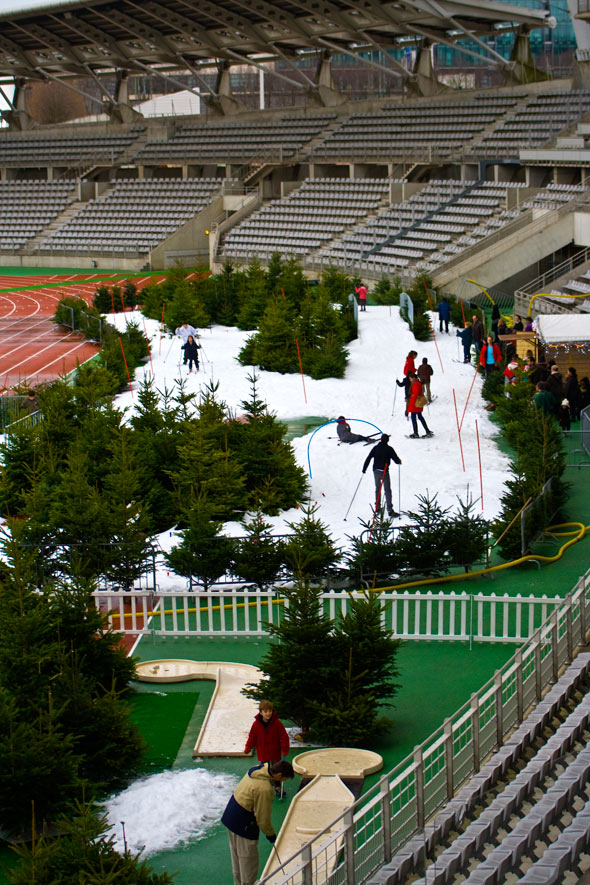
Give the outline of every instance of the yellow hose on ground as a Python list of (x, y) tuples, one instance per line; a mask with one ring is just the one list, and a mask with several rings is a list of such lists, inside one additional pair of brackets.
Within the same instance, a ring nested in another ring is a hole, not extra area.
[(565, 537), (572, 535), (571, 539), (562, 545), (557, 554), (549, 556), (530, 554), (511, 561), (487, 568), (436, 578), (425, 579), (377, 588), (370, 588), (372, 592), (381, 592), (389, 590), (397, 590), (429, 584), (435, 584), (461, 580), (510, 568), (530, 560), (549, 563), (558, 561), (568, 547), (576, 543), (583, 538), (590, 527), (578, 522), (568, 522), (548, 527), (546, 531), (553, 532), (557, 529), (569, 526), (578, 526), (577, 530), (560, 534)]

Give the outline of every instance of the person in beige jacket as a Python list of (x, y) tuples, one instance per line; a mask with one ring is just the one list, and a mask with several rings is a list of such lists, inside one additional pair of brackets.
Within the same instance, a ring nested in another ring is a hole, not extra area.
[(272, 804), (275, 794), (274, 785), (293, 778), (294, 772), (290, 763), (284, 760), (271, 763), (266, 762), (250, 768), (238, 784), (224, 811), (221, 822), (228, 828), (234, 885), (253, 885), (256, 880), (259, 866), (258, 841), (260, 829), (264, 833), (269, 841), (274, 844), (276, 836), (271, 819)]

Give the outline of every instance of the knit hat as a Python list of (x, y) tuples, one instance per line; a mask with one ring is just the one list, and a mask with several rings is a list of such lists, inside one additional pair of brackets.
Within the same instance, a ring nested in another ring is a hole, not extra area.
[(564, 398), (561, 403), (561, 406), (564, 407), (569, 407), (569, 400), (566, 398)]

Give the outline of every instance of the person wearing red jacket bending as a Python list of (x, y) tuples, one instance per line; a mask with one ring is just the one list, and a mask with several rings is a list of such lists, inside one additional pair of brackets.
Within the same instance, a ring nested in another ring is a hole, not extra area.
[(259, 712), (256, 716), (249, 733), (244, 752), (248, 755), (255, 746), (259, 762), (274, 762), (286, 757), (289, 751), (290, 745), (289, 737), (283, 724), (274, 710), (273, 704), (267, 700), (262, 700), (259, 705)]

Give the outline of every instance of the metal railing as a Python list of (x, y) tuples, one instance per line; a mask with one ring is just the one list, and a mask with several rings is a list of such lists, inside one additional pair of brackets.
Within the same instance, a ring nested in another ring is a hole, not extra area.
[(332, 885), (352, 885), (364, 882), (392, 856), (454, 794), (458, 787), (480, 768), (483, 761), (523, 719), (528, 708), (540, 700), (547, 685), (557, 680), (561, 668), (571, 660), (577, 647), (585, 642), (590, 611), (590, 569), (570, 593), (505, 666), (433, 734), (348, 809), (315, 836), (294, 856), (282, 859), (282, 867), (260, 880), (261, 885), (308, 885), (328, 882)]
[(587, 247), (580, 250), (559, 264), (552, 266), (549, 270), (533, 279), (514, 293), (514, 308), (520, 315), (524, 316), (528, 314), (529, 303), (532, 295), (538, 293), (545, 292), (551, 282), (569, 273), (574, 269), (590, 261), (590, 248)]
[(102, 317), (89, 314), (82, 310), (78, 315), (73, 308), (61, 303), (58, 307), (58, 318), (55, 322), (82, 333), (87, 338), (98, 342), (102, 341)]

